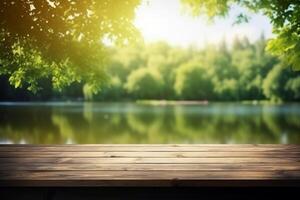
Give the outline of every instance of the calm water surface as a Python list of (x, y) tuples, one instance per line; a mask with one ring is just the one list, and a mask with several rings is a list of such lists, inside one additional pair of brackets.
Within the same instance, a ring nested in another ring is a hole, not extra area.
[(0, 143), (31, 144), (67, 144), (106, 143), (141, 143), (145, 144), (156, 143), (248, 143), (267, 143), (300, 144), (300, 104), (276, 105), (251, 105), (222, 103), (203, 105), (181, 105), (159, 106), (144, 105), (132, 103), (27, 103), (23, 104), (11, 103), (0, 103)]

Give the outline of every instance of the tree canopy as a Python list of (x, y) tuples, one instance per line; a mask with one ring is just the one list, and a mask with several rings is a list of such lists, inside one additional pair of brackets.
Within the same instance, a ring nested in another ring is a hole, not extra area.
[[(10, 83), (16, 87), (24, 87), (32, 91), (37, 91), (40, 86), (40, 82), (46, 79), (51, 82), (54, 88), (60, 89), (74, 82), (84, 82), (88, 91), (93, 93), (99, 90), (101, 84), (107, 79), (106, 67), (109, 52), (104, 44), (107, 40), (116, 44), (127, 44), (139, 38), (139, 33), (132, 23), (135, 15), (135, 10), (142, 0), (22, 0), (1, 0), (0, 5), (0, 75), (8, 76)], [(239, 5), (255, 12), (260, 12), (269, 17), (274, 28), (275, 38), (268, 42), (268, 49), (275, 54), (283, 58), (288, 64), (300, 70), (300, 0), (294, 0), (216, 0), (181, 0), (183, 4), (190, 8), (195, 15), (205, 14), (212, 18), (219, 16), (226, 16), (233, 5)], [(238, 19), (246, 19), (242, 12)], [(295, 84), (290, 82), (291, 87)]]
[[(229, 12), (232, 6), (236, 5), (247, 8), (251, 11), (255, 12), (259, 12), (263, 14), (269, 18), (273, 26), (273, 33), (275, 34), (275, 38), (269, 41), (267, 48), (269, 50), (276, 55), (282, 57), (288, 63), (296, 69), (300, 70), (300, 0), (180, 0), (190, 9), (194, 15), (205, 14), (212, 19), (218, 16), (225, 17)], [(243, 13), (237, 16), (237, 21), (243, 21), (248, 20), (247, 16)]]
[(162, 42), (145, 45), (129, 45), (123, 48), (110, 47), (109, 52), (112, 61), (108, 63), (106, 72), (110, 78), (98, 94), (94, 94), (89, 85), (83, 82), (79, 83), (74, 83), (63, 89), (60, 93), (52, 89), (50, 80), (41, 82), (44, 89), (34, 95), (24, 89), (13, 90), (7, 83), (7, 78), (0, 78), (0, 100), (8, 101), (15, 100), (69, 100), (79, 99), (103, 101), (141, 100), (156, 99), (181, 100), (237, 101), (252, 100), (289, 101), (300, 101), (300, 72), (293, 71), (275, 56), (264, 51), (267, 41), (262, 37), (254, 43), (249, 43), (246, 38), (235, 38), (233, 45), (229, 48), (224, 41), (217, 45), (209, 45), (202, 49), (174, 47)]
[(26, 84), (28, 88), (33, 91), (38, 90), (39, 80), (46, 78), (51, 79), (55, 88), (61, 88), (75, 81), (85, 81), (92, 86), (97, 86), (94, 79), (97, 79), (97, 83), (105, 78), (103, 68), (106, 58), (106, 53), (104, 43), (107, 39), (116, 43), (123, 44), (135, 39), (138, 33), (132, 23), (134, 16), (134, 10), (141, 0), (30, 0), (2, 0), (0, 4), (0, 74), (10, 75), (10, 82), (17, 87)]

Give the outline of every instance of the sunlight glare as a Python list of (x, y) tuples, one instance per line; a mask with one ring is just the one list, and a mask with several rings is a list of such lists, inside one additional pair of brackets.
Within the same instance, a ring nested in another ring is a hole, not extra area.
[(209, 23), (206, 18), (202, 16), (198, 17), (191, 17), (185, 12), (180, 4), (180, 0), (144, 0), (142, 4), (137, 10), (135, 24), (141, 32), (146, 42), (165, 41), (171, 44), (179, 46), (189, 46), (191, 45), (201, 47), (206, 46), (204, 44), (217, 43), (225, 38), (226, 41), (229, 45), (237, 35), (240, 38), (247, 36), (251, 42), (259, 38), (262, 32), (264, 33), (267, 38), (272, 37), (271, 28), (272, 28), (267, 18), (258, 14), (251, 14), (251, 21), (245, 24), (233, 25), (235, 17), (241, 12), (240, 8), (234, 8), (226, 19), (218, 19), (213, 23)]

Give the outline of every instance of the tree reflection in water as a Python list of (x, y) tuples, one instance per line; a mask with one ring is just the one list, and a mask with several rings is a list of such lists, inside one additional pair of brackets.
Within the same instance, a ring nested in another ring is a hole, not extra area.
[(145, 144), (160, 143), (248, 143), (283, 143), (300, 144), (300, 125), (299, 121), (300, 113), (300, 104), (268, 105), (248, 105), (236, 103), (214, 103), (206, 105), (172, 105), (164, 106), (142, 105), (131, 103), (72, 103), (66, 104), (62, 103), (40, 104), (30, 103), (32, 104), (12, 104), (8, 105), (4, 104), (0, 105), (0, 143), (7, 143), (52, 144), (63, 144), (74, 143), (79, 144), (94, 143), (107, 143), (122, 144), (141, 143)]

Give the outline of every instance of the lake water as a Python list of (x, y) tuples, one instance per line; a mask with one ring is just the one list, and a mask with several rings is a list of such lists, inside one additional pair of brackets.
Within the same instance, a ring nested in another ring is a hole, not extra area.
[(146, 105), (131, 103), (23, 103), (19, 104), (13, 103), (0, 103), (0, 143), (31, 144), (102, 144), (106, 143), (125, 144), (140, 143), (144, 144), (187, 143), (216, 143), (220, 144), (233, 143), (267, 143), (300, 144), (300, 104), (272, 105), (250, 105), (234, 103), (215, 103), (204, 105)]

